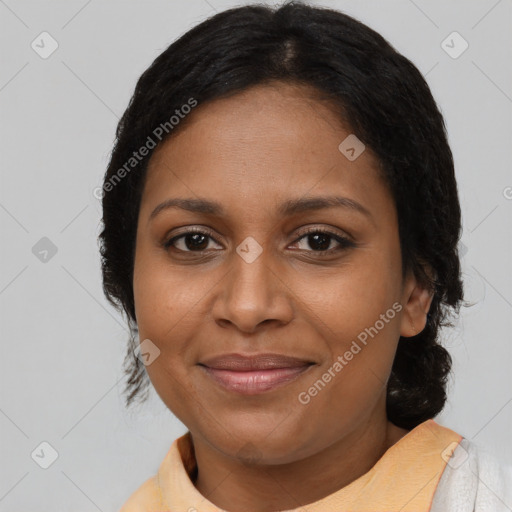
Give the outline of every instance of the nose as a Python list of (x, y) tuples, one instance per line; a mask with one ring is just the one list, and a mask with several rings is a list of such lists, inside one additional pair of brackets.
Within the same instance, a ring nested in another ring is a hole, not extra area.
[(231, 258), (229, 271), (219, 285), (218, 292), (212, 308), (212, 315), (218, 325), (225, 328), (230, 327), (235, 328), (244, 333), (253, 333), (264, 328), (282, 326), (290, 322), (294, 315), (291, 290), (280, 272), (263, 251), (257, 259), (251, 262), (245, 260), (235, 252)]

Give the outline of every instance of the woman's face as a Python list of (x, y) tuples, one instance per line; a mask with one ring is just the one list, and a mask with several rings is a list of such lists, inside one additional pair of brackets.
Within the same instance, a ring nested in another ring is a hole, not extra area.
[[(390, 191), (378, 175), (374, 155), (351, 138), (339, 146), (349, 135), (326, 104), (312, 99), (304, 89), (281, 84), (255, 87), (228, 99), (216, 100), (191, 112), (188, 126), (156, 149), (150, 161), (139, 214), (134, 275), (135, 308), (141, 341), (150, 339), (147, 370), (154, 387), (168, 408), (199, 438), (228, 457), (253, 457), (250, 447), (257, 446), (256, 457), (268, 465), (291, 462), (323, 450), (345, 436), (355, 435), (368, 422), (385, 420), (386, 386), (400, 334), (409, 337), (423, 329), (428, 300), (412, 276), (402, 279), (397, 217)], [(299, 366), (288, 370), (262, 370), (251, 380), (248, 373), (207, 369), (203, 364), (214, 357), (231, 354), (254, 355), (271, 353), (300, 359)], [(168, 206), (151, 215), (160, 204), (175, 199), (191, 201), (180, 206)], [(273, 379), (277, 375), (285, 378), (274, 384), (251, 384), (256, 379)], [(221, 384), (215, 376), (227, 379), (232, 386)], [(324, 198), (344, 198), (328, 205)], [(211, 208), (201, 202), (216, 203)]]

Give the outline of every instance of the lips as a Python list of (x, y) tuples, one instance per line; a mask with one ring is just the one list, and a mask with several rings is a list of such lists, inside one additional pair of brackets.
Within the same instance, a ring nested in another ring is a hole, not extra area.
[(313, 364), (313, 362), (303, 359), (271, 353), (252, 355), (230, 354), (224, 354), (198, 363), (213, 369), (237, 371), (245, 371), (264, 370), (284, 368), (297, 368)]
[(199, 365), (208, 377), (227, 391), (248, 395), (255, 395), (275, 389), (295, 380), (308, 371), (315, 363), (303, 359), (275, 354), (244, 355), (236, 354), (227, 354), (202, 361)]

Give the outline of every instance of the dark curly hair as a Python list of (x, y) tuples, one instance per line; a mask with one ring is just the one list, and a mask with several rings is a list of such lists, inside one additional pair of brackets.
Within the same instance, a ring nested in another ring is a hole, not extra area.
[(446, 403), (446, 385), (452, 362), (449, 353), (438, 342), (440, 327), (450, 324), (450, 315), (459, 310), (463, 295), (458, 247), (461, 231), (461, 216), (452, 153), (448, 144), (444, 121), (428, 86), (418, 69), (376, 32), (350, 16), (331, 9), (313, 7), (299, 2), (288, 2), (274, 8), (256, 4), (227, 10), (216, 14), (187, 32), (160, 54), (138, 80), (133, 96), (117, 127), (115, 143), (104, 179), (102, 231), (99, 237), (102, 266), (103, 288), (107, 299), (126, 316), (131, 335), (123, 369), (128, 377), (125, 392), (127, 407), (143, 392), (146, 399), (149, 381), (144, 366), (134, 354), (137, 333), (132, 282), (137, 221), (147, 166), (153, 150), (139, 158), (133, 171), (126, 170), (135, 149), (148, 145), (148, 137), (167, 121), (165, 132), (157, 144), (188, 125), (186, 115), (173, 130), (168, 123), (169, 117), (193, 98), (200, 104), (238, 93), (255, 85), (276, 81), (306, 86), (315, 91), (319, 98), (327, 98), (336, 114), (377, 157), (383, 178), (390, 188), (397, 209), (404, 276), (407, 270), (412, 270), (420, 282), (434, 293), (425, 329), (412, 338), (400, 338), (387, 389), (387, 414), (390, 421), (400, 427), (410, 429), (438, 414)]

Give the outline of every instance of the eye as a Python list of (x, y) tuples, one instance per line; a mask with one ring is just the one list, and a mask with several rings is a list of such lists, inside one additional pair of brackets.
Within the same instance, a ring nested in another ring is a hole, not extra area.
[(166, 249), (172, 247), (183, 252), (200, 252), (208, 250), (210, 241), (216, 241), (208, 232), (202, 231), (191, 230), (171, 238), (163, 244)]
[(355, 247), (356, 244), (348, 238), (336, 233), (326, 230), (318, 228), (310, 228), (293, 244), (304, 242), (304, 245), (309, 245), (310, 249), (306, 247), (297, 247), (302, 250), (310, 250), (313, 252), (330, 254), (337, 251), (343, 250), (348, 248)]
[[(329, 254), (356, 246), (355, 242), (344, 236), (321, 228), (309, 228), (293, 243), (296, 245), (302, 243), (303, 247), (298, 246), (298, 249), (317, 253), (318, 255)], [(212, 249), (210, 243), (215, 242), (219, 247), (212, 250), (217, 250), (222, 247), (209, 232), (204, 230), (190, 230), (175, 236), (162, 244), (166, 249), (173, 248), (180, 252), (189, 253), (194, 252), (199, 253)]]

